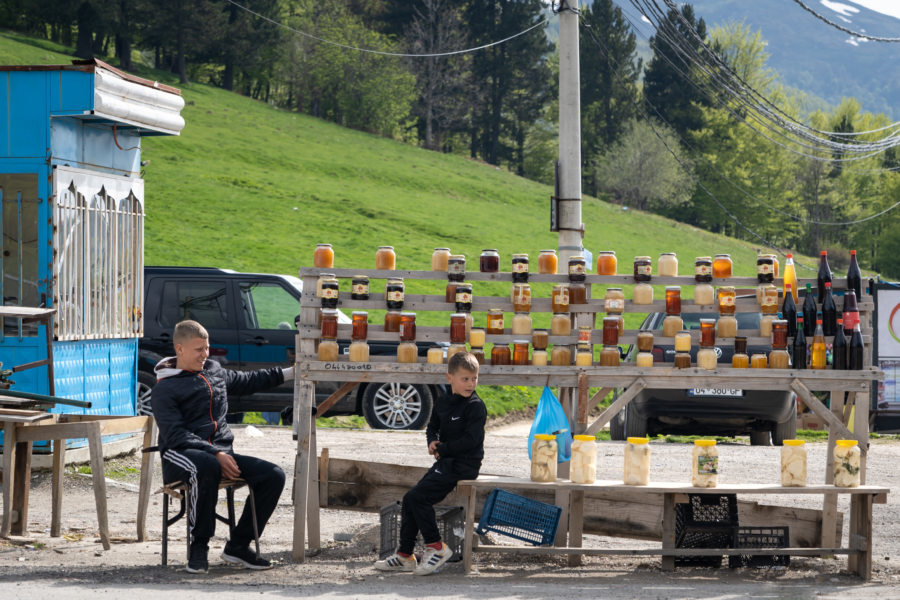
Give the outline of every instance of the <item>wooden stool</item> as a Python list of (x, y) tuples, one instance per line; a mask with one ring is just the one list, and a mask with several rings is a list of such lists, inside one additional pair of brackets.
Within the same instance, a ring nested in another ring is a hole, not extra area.
[[(161, 562), (162, 566), (167, 566), (168, 527), (184, 517), (186, 510), (186, 500), (190, 492), (190, 483), (178, 481), (163, 486), (157, 493), (162, 493), (166, 495), (163, 505), (162, 530), (161, 539), (162, 543)], [(260, 556), (259, 535), (257, 523), (254, 494), (252, 490), (244, 479), (224, 479), (219, 482), (218, 490), (226, 489), (227, 516), (223, 516), (216, 512), (216, 519), (229, 526), (229, 535), (232, 535), (236, 525), (234, 505), (234, 491), (242, 487), (247, 487), (253, 527), (256, 555)], [(180, 509), (174, 517), (169, 518), (169, 505), (173, 498), (180, 501)], [(192, 539), (189, 520), (185, 518), (186, 524), (187, 556), (190, 557), (190, 547)]]

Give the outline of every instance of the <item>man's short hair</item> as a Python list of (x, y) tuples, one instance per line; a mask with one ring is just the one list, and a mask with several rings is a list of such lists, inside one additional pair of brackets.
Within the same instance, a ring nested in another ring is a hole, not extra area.
[(208, 332), (199, 322), (192, 320), (185, 320), (175, 324), (173, 335), (173, 344), (183, 344), (190, 340), (199, 338), (208, 340), (209, 336)]
[(452, 375), (461, 369), (464, 369), (477, 374), (479, 370), (479, 364), (475, 356), (469, 352), (457, 352), (448, 360), (448, 373)]

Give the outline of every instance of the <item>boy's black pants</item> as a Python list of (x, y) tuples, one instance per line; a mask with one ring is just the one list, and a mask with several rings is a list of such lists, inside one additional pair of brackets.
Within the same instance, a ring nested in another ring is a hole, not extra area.
[(405, 494), (402, 500), (400, 538), (398, 551), (407, 554), (412, 554), (414, 550), (417, 534), (421, 532), (425, 545), (442, 540), (436, 520), (434, 505), (444, 499), (455, 487), (459, 480), (477, 478), (480, 466), (480, 461), (474, 464), (464, 463), (458, 460), (445, 458), (437, 461), (416, 485)]

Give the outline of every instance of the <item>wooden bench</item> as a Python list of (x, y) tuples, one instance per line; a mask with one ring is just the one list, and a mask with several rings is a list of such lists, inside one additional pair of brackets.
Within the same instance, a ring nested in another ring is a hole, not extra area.
[[(832, 485), (813, 485), (805, 487), (786, 487), (768, 484), (723, 484), (713, 488), (696, 488), (682, 483), (656, 482), (648, 486), (628, 486), (616, 481), (598, 481), (593, 484), (577, 484), (569, 482), (537, 483), (529, 479), (493, 476), (482, 476), (475, 480), (459, 481), (458, 490), (466, 499), (466, 519), (463, 560), (465, 573), (472, 573), (472, 552), (502, 552), (551, 555), (569, 555), (571, 564), (578, 564), (582, 555), (662, 555), (662, 570), (673, 570), (676, 556), (769, 555), (825, 556), (839, 554), (848, 554), (848, 569), (866, 580), (870, 580), (872, 563), (872, 504), (886, 504), (889, 488), (865, 485), (855, 488), (839, 488)], [(675, 547), (675, 503), (687, 501), (687, 494), (819, 495), (832, 494), (846, 494), (850, 496), (849, 538), (847, 547), (788, 548), (766, 549), (759, 548), (679, 549)], [(553, 492), (563, 512), (557, 542), (563, 541), (563, 545), (551, 546), (501, 545), (479, 545), (475, 533), (476, 495), (478, 490), (501, 488), (527, 496), (529, 491)], [(612, 492), (663, 494), (662, 543), (661, 548), (619, 549), (582, 547), (584, 498), (586, 492)]]

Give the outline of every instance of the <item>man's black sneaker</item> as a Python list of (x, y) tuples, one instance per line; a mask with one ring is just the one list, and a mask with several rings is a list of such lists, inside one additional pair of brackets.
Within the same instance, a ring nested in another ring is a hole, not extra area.
[(234, 548), (226, 544), (222, 554), (222, 559), (226, 562), (240, 565), (253, 570), (264, 570), (272, 568), (271, 562), (250, 550), (249, 546), (241, 548)]
[(199, 574), (204, 574), (208, 572), (209, 563), (208, 562), (208, 543), (196, 542), (191, 543), (188, 563), (185, 569), (188, 573)]

